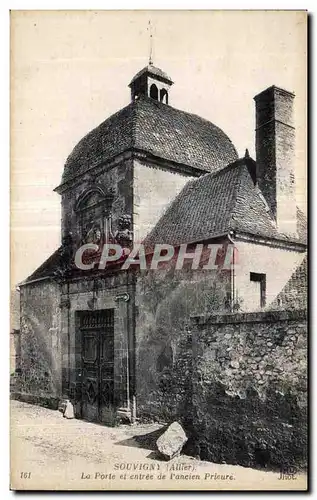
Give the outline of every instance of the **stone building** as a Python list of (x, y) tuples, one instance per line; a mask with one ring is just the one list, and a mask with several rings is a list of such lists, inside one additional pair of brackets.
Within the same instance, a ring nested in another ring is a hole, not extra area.
[[(218, 310), (258, 311), (270, 307), (282, 291), (287, 292), (286, 284), (305, 258), (306, 246), (305, 234), (306, 220), (295, 201), (294, 155), (293, 94), (273, 86), (256, 95), (256, 162), (247, 153), (239, 159), (233, 143), (220, 128), (201, 117), (176, 109), (171, 104), (170, 91), (173, 81), (161, 70), (149, 64), (130, 81), (131, 102), (86, 135), (67, 157), (61, 183), (55, 190), (60, 194), (62, 210), (61, 247), (20, 285), (21, 309), (21, 363), (20, 392), (57, 400), (71, 398), (78, 418), (110, 423), (120, 417), (134, 421), (139, 416), (156, 410), (156, 397), (162, 371), (172, 366), (182, 342), (182, 333), (191, 315)], [(148, 249), (158, 243), (179, 249), (184, 244), (203, 244), (205, 250), (211, 244), (218, 244), (220, 248), (235, 245), (229, 269), (223, 271), (223, 260), (216, 270), (187, 269), (175, 270), (173, 263), (155, 272), (136, 272), (133, 266), (123, 270), (117, 263), (100, 270), (97, 261), (105, 242), (117, 243), (130, 250), (142, 241)], [(96, 244), (95, 254), (86, 253), (86, 270), (77, 268), (73, 261), (76, 251), (84, 244)]]

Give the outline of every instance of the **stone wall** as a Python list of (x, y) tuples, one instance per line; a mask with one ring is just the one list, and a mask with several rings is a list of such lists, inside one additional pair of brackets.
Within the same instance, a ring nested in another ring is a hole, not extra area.
[(88, 172), (87, 174), (78, 178), (77, 182), (73, 182), (63, 194), (61, 199), (62, 207), (62, 237), (71, 232), (73, 236), (73, 240), (74, 248), (77, 249), (81, 244), (81, 235), (80, 218), (75, 209), (77, 203), (81, 196), (90, 189), (97, 187), (101, 188), (105, 193), (114, 192), (114, 198), (112, 208), (112, 222), (114, 231), (118, 229), (118, 222), (120, 217), (124, 215), (133, 216), (133, 164), (132, 160), (121, 155), (111, 164), (106, 166), (102, 165), (95, 170), (93, 176)]
[[(82, 367), (82, 346), (81, 333), (78, 321), (78, 313), (84, 311), (110, 309), (114, 309), (114, 403), (115, 409), (124, 408), (133, 415), (134, 393), (134, 344), (133, 331), (134, 281), (132, 276), (125, 272), (121, 272), (108, 276), (101, 276), (72, 281), (68, 284), (63, 284), (61, 299), (62, 306), (61, 311), (62, 353), (62, 369), (63, 391), (64, 396), (70, 398), (75, 406), (76, 415), (81, 417), (81, 399), (82, 381), (81, 377)], [(129, 300), (127, 301), (118, 298), (128, 292)]]
[(192, 386), (191, 391), (193, 395), (188, 430), (191, 435), (191, 453), (205, 459), (218, 463), (236, 463), (246, 466), (253, 466), (277, 468), (292, 464), (303, 467), (306, 463), (307, 443), (307, 329), (306, 314), (302, 311), (281, 311), (257, 313), (220, 315), (193, 318), (192, 340), (193, 356), (191, 371)]
[(10, 375), (14, 374), (16, 370), (19, 370), (20, 364), (21, 351), (20, 346), (20, 330), (13, 329), (10, 333)]
[(187, 368), (188, 363), (191, 359), (191, 347), (188, 343), (187, 332), (190, 316), (194, 314), (203, 314), (210, 310), (219, 311), (225, 308), (227, 294), (230, 289), (230, 281), (227, 272), (205, 271), (176, 271), (172, 265), (160, 270), (146, 272), (138, 278), (136, 289), (136, 324), (135, 328), (136, 348), (136, 382), (137, 414), (140, 419), (156, 419), (164, 421), (186, 415), (186, 407), (188, 395), (188, 378), (190, 374)]
[(60, 304), (59, 285), (53, 281), (48, 279), (21, 286), (20, 295), (21, 312), (20, 329), (20, 372), (15, 389), (18, 393), (32, 395), (39, 397), (57, 398), (61, 396), (61, 349), (60, 326)]

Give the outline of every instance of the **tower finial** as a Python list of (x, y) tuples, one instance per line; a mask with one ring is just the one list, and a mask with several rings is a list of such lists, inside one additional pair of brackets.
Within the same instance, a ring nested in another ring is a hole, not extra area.
[(151, 21), (150, 19), (148, 23), (149, 27), (148, 28), (150, 36), (150, 43), (149, 60), (149, 65), (153, 65), (153, 39), (152, 26)]

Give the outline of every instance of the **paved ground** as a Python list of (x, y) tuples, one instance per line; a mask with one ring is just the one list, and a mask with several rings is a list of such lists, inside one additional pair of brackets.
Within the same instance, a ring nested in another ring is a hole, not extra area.
[(12, 489), (102, 490), (147, 489), (151, 490), (162, 489), (208, 489), (212, 490), (227, 489), (306, 489), (306, 476), (300, 475), (294, 480), (280, 480), (278, 473), (261, 471), (236, 466), (215, 464), (196, 460), (190, 457), (182, 456), (169, 462), (161, 461), (155, 451), (155, 443), (160, 425), (152, 424), (111, 428), (74, 419), (69, 421), (58, 412), (16, 401), (11, 401), (11, 485)]

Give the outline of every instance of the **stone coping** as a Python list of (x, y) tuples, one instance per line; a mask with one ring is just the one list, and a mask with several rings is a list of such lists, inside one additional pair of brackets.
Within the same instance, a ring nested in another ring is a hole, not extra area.
[(211, 324), (226, 324), (249, 323), (271, 322), (307, 320), (307, 310), (300, 309), (302, 310), (284, 310), (266, 311), (238, 313), (222, 313), (207, 315), (191, 316), (191, 322), (198, 325)]

